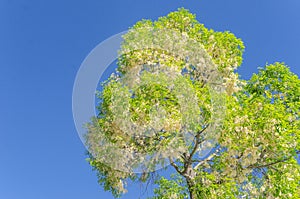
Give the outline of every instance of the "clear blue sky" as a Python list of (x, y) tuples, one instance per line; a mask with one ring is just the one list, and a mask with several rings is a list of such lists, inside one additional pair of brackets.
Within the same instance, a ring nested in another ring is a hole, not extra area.
[[(97, 183), (96, 175), (85, 160), (85, 149), (78, 136), (72, 119), (72, 88), (76, 73), (82, 61), (95, 46), (108, 37), (125, 30), (139, 20), (143, 18), (156, 19), (180, 7), (184, 7), (197, 14), (198, 20), (210, 28), (221, 31), (229, 30), (242, 38), (246, 46), (243, 65), (239, 70), (244, 78), (249, 78), (251, 74), (257, 71), (257, 67), (276, 61), (285, 61), (296, 74), (300, 75), (300, 23), (300, 1), (296, 0), (196, 0), (92, 0), (85, 1), (73, 0), (53, 0), (49, 1), (35, 0), (0, 0), (0, 87), (1, 91), (0, 116), (0, 199), (79, 199), (86, 198), (93, 199), (112, 198), (111, 194), (105, 192)], [(124, 196), (123, 199), (136, 198), (140, 195), (140, 184), (129, 188), (130, 193)]]

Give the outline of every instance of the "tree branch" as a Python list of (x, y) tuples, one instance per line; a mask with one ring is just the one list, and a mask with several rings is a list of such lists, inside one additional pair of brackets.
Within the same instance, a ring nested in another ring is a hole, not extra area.
[(198, 163), (194, 168), (194, 170), (195, 170), (205, 162), (209, 161), (214, 157), (218, 154), (217, 153), (222, 149), (220, 148), (218, 149), (208, 157), (204, 160)]
[(261, 170), (263, 175), (264, 175), (267, 180), (269, 180), (269, 177), (265, 170), (262, 168)]
[(290, 159), (291, 157), (287, 158), (285, 158), (281, 160), (278, 160), (274, 162), (263, 165), (250, 165), (246, 168), (254, 169), (252, 168), (262, 168), (272, 166), (272, 165), (284, 162)]
[(200, 135), (207, 129), (209, 125), (206, 125), (201, 131), (197, 132), (196, 136), (195, 137), (195, 144), (193, 149), (187, 158), (186, 160), (185, 158), (184, 168), (184, 170), (185, 171), (181, 172), (185, 174), (187, 171), (189, 167), (192, 163), (192, 158), (193, 156), (196, 152), (199, 146), (200, 142)]
[(181, 172), (179, 168), (173, 160), (169, 157), (169, 159), (171, 166), (173, 166), (178, 173), (182, 175), (183, 175), (183, 174), (182, 170)]
[(195, 145), (192, 151), (189, 156), (188, 161), (190, 161), (197, 150), (199, 146), (200, 142), (200, 135), (207, 129), (209, 125), (206, 125), (201, 131), (197, 132), (197, 133), (196, 137), (195, 135), (196, 141)]

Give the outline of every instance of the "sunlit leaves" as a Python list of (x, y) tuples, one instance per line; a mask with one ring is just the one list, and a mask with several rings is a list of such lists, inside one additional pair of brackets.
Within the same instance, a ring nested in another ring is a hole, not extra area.
[[(145, 20), (136, 23), (123, 38), (117, 70), (103, 86), (103, 90), (98, 96), (101, 102), (98, 107), (99, 115), (88, 124), (87, 145), (91, 152), (89, 162), (98, 173), (99, 183), (117, 197), (126, 192), (126, 178), (145, 182), (148, 178), (147, 171), (155, 171), (158, 165), (164, 165), (168, 159), (178, 174), (169, 179), (162, 177), (155, 182), (159, 185), (154, 191), (156, 199), (173, 198), (188, 198), (190, 193), (195, 198), (300, 198), (300, 168), (295, 158), (300, 149), (300, 80), (284, 63), (275, 63), (264, 67), (248, 81), (240, 80), (235, 69), (241, 65), (244, 46), (242, 41), (229, 32), (217, 32), (206, 28), (196, 20), (196, 16), (183, 8), (155, 21)], [(216, 146), (206, 157), (201, 157), (202, 147), (212, 143)], [(217, 119), (222, 120), (222, 125), (214, 125)], [(212, 92), (215, 90), (226, 90), (226, 95), (222, 95), (223, 92)], [(135, 168), (140, 169), (141, 174), (135, 174)], [(215, 84), (210, 84), (213, 79)]]

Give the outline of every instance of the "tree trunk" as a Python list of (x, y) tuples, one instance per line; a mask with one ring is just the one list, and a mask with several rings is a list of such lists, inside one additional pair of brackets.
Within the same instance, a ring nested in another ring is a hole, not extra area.
[(195, 185), (192, 179), (188, 178), (186, 178), (187, 186), (188, 184), (188, 189), (190, 197), (190, 199), (197, 199), (197, 197), (194, 189), (195, 189), (194, 185)]
[(191, 199), (197, 199), (195, 189), (195, 178), (196, 174), (191, 164), (187, 164), (189, 165), (186, 165), (186, 170), (184, 171), (186, 171), (183, 176), (185, 177), (188, 187), (190, 198)]

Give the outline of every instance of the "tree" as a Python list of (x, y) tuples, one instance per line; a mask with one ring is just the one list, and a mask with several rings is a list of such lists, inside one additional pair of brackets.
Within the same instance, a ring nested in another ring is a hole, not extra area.
[[(263, 67), (247, 81), (241, 80), (235, 70), (241, 65), (244, 46), (242, 41), (229, 32), (216, 32), (206, 28), (196, 20), (195, 16), (185, 9), (181, 9), (155, 21), (145, 20), (137, 22), (124, 37), (116, 71), (103, 85), (103, 90), (97, 94), (100, 101), (98, 108), (100, 114), (87, 124), (86, 142), (89, 152), (88, 161), (97, 172), (100, 184), (116, 197), (125, 193), (127, 180), (145, 182), (154, 178), (158, 186), (154, 191), (156, 199), (186, 198), (300, 198), (300, 167), (296, 159), (300, 150), (300, 123), (299, 119), (300, 99), (300, 79), (283, 63), (276, 63)], [(174, 170), (170, 178), (159, 174), (156, 170), (162, 168)]]

